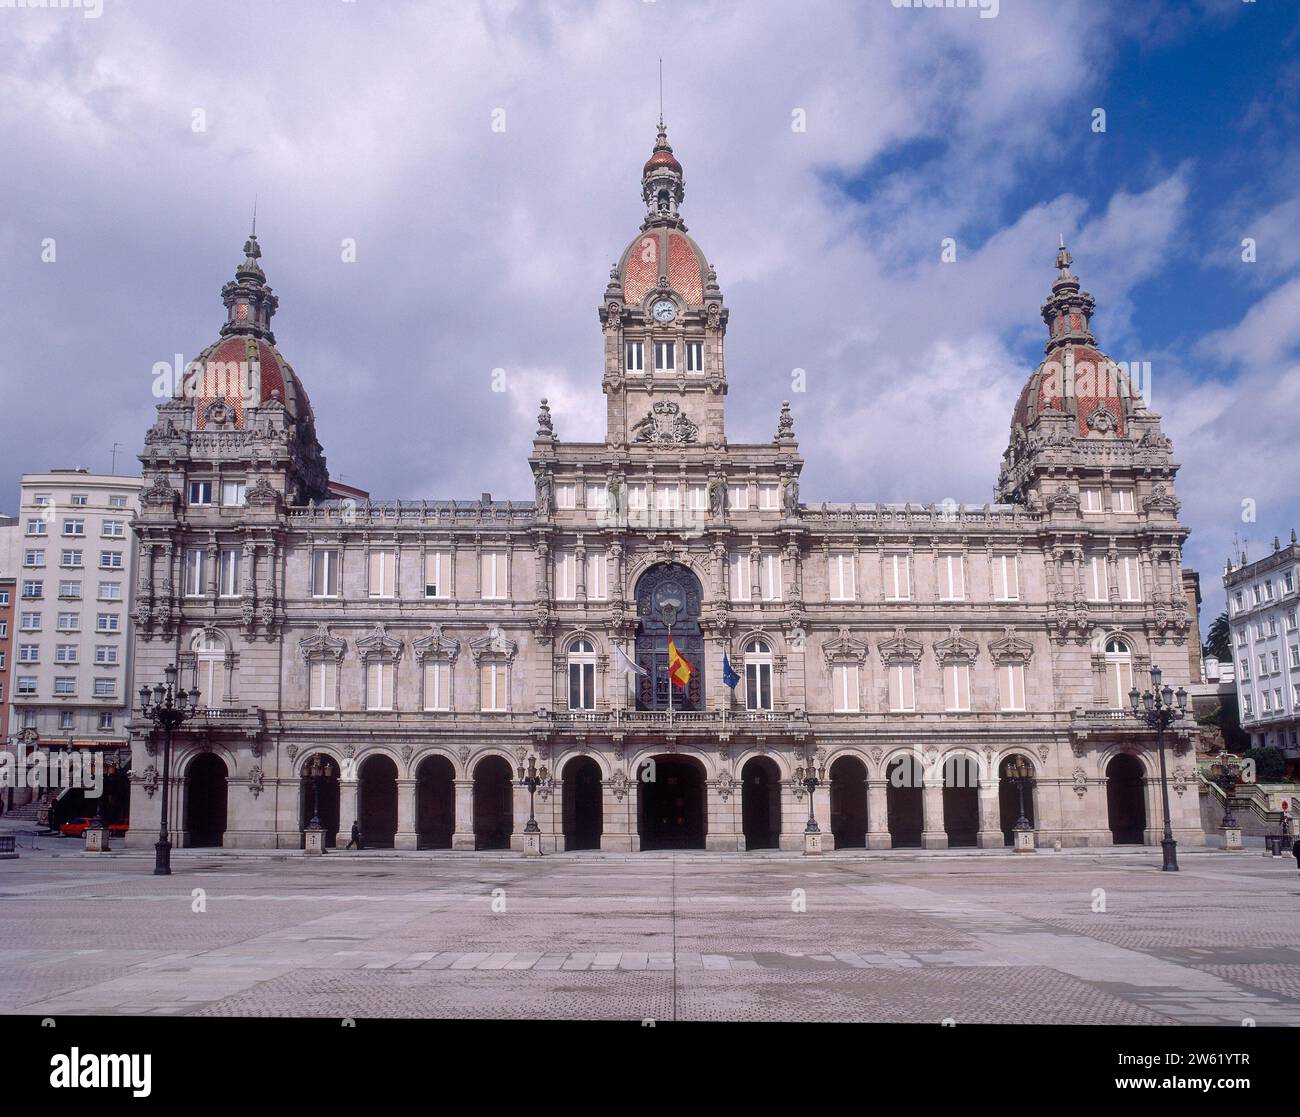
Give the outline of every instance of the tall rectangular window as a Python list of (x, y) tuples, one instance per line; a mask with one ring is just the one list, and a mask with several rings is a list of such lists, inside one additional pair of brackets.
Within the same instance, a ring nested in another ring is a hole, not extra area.
[(1102, 512), (1102, 489), (1098, 486), (1081, 486), (1080, 493), (1081, 510), (1085, 512)]
[(910, 600), (910, 556), (903, 553), (891, 553), (884, 556), (884, 592), (886, 600)]
[(891, 664), (888, 668), (890, 710), (896, 712), (909, 712), (915, 709), (914, 665), (909, 662)]
[(577, 487), (575, 483), (569, 482), (556, 483), (554, 488), (556, 508), (562, 510), (572, 510), (576, 508), (576, 501)]
[(206, 552), (203, 548), (192, 548), (186, 551), (184, 569), (184, 592), (186, 597), (201, 597), (205, 594), (207, 557)]
[(240, 479), (233, 481), (224, 481), (222, 485), (222, 505), (229, 507), (236, 507), (246, 505), (246, 483)]
[(595, 664), (584, 659), (571, 659), (568, 665), (569, 695), (569, 709), (584, 710), (593, 709), (595, 704), (595, 685), (594, 678)]
[(1134, 491), (1131, 487), (1117, 487), (1112, 489), (1112, 504), (1114, 512), (1133, 512), (1135, 508)]
[(646, 511), (648, 507), (648, 486), (643, 483), (634, 483), (629, 485), (627, 489), (628, 499), (628, 507), (630, 511)]
[(675, 356), (675, 343), (671, 341), (655, 341), (654, 346), (656, 371), (676, 371)]
[(644, 373), (644, 344), (640, 341), (626, 341), (625, 346), (625, 370), (630, 373)]
[(600, 511), (606, 509), (608, 501), (608, 490), (604, 484), (596, 483), (588, 483), (585, 487), (585, 506), (590, 511)]
[(391, 598), (395, 597), (397, 555), (395, 549), (385, 548), (370, 550), (368, 559), (369, 593), (370, 598)]
[(751, 594), (751, 577), (750, 556), (748, 552), (737, 551), (732, 553), (729, 564), (731, 576), (731, 600), (736, 601), (749, 601)]
[(494, 661), (487, 661), (481, 664), (481, 708), (486, 711), (504, 711), (508, 709), (508, 667), (504, 662)]
[(310, 662), (310, 685), (309, 708), (315, 710), (332, 710), (336, 708), (337, 700), (338, 665), (334, 660), (317, 660)]
[(971, 710), (970, 679), (970, 666), (966, 663), (944, 665), (943, 669), (945, 710), (951, 712), (964, 712)]
[(745, 484), (733, 484), (727, 486), (727, 507), (734, 511), (743, 511), (749, 509), (749, 487)]
[(554, 558), (554, 592), (556, 600), (572, 600), (576, 598), (576, 557), (573, 551), (557, 551)]
[(504, 599), (508, 597), (507, 552), (502, 550), (483, 551), (481, 557), (481, 598), (486, 599)]
[(1089, 600), (1095, 602), (1105, 602), (1108, 598), (1108, 582), (1106, 570), (1106, 559), (1102, 556), (1092, 556), (1090, 560), (1089, 579)]
[(704, 371), (703, 356), (703, 343), (699, 341), (688, 341), (686, 345), (687, 371), (697, 373)]
[(189, 485), (189, 504), (195, 506), (208, 505), (212, 503), (213, 486), (211, 481), (191, 481)]
[(655, 505), (658, 511), (678, 511), (680, 506), (680, 487), (676, 484), (656, 485)]
[(998, 666), (1000, 709), (1007, 711), (1025, 710), (1025, 696), (1024, 665), (1020, 663), (1011, 663)]
[(332, 549), (319, 549), (312, 552), (312, 595), (316, 597), (337, 597), (339, 593), (339, 551)]
[(446, 598), (451, 596), (450, 590), (451, 557), (449, 552), (435, 551), (427, 551), (424, 557), (424, 593), (426, 598)]
[(236, 548), (223, 548), (220, 553), (219, 588), (220, 596), (230, 598), (240, 596), (239, 573), (240, 551)]
[(781, 591), (782, 587), (781, 560), (779, 554), (764, 554), (761, 559), (760, 578), (760, 590), (762, 600), (774, 602), (781, 600)]
[(856, 597), (855, 564), (855, 555), (842, 553), (829, 555), (829, 598), (834, 601), (853, 601)]
[(392, 710), (395, 706), (395, 683), (396, 665), (389, 661), (370, 662), (366, 668), (367, 692), (367, 710)]
[(940, 554), (938, 558), (939, 590), (940, 601), (959, 601), (964, 599), (964, 563), (963, 556), (959, 554)]
[(993, 599), (1006, 601), (1019, 599), (1018, 570), (1017, 556), (1013, 554), (995, 554), (992, 559)]
[(758, 486), (758, 509), (768, 511), (778, 510), (780, 506), (779, 485), (761, 482)]
[(608, 596), (608, 565), (606, 551), (598, 548), (587, 551), (586, 593), (589, 600), (598, 601), (606, 600)]
[(444, 660), (425, 660), (423, 669), (424, 709), (432, 711), (445, 711), (450, 709), (450, 663)]
[(834, 710), (838, 712), (859, 712), (859, 696), (858, 665), (850, 663), (833, 665), (832, 675)]
[(1141, 595), (1139, 561), (1136, 556), (1122, 556), (1119, 561), (1118, 574), (1120, 585), (1120, 596), (1123, 601), (1134, 602), (1141, 600)]

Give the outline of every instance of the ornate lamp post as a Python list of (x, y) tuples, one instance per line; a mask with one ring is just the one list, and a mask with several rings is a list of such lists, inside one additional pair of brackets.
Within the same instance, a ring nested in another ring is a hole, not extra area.
[(525, 828), (525, 854), (531, 856), (541, 856), (540, 828), (535, 818), (535, 795), (537, 788), (548, 781), (549, 773), (545, 764), (538, 768), (535, 755), (529, 755), (526, 769), (522, 763), (517, 768), (517, 774), (520, 785), (528, 789), (530, 796), (530, 813)]
[(815, 756), (810, 750), (806, 765), (801, 765), (794, 770), (794, 782), (804, 787), (808, 798), (808, 817), (805, 829), (805, 854), (820, 854), (822, 850), (822, 837), (814, 812), (814, 794), (816, 789), (825, 779), (825, 767), (818, 764)]
[(1225, 759), (1221, 757), (1210, 766), (1210, 777), (1222, 790), (1224, 797), (1224, 811), (1222, 823), (1225, 836), (1225, 849), (1229, 851), (1241, 851), (1243, 848), (1240, 828), (1234, 812), (1234, 796), (1235, 790), (1240, 781), (1240, 766), (1234, 759)]
[(1181, 686), (1175, 693), (1168, 685), (1161, 687), (1162, 672), (1159, 667), (1152, 666), (1150, 673), (1152, 689), (1143, 693), (1134, 686), (1129, 693), (1133, 716), (1155, 730), (1160, 768), (1164, 828), (1162, 843), (1162, 871), (1178, 872), (1175, 841), (1172, 835), (1167, 774), (1163, 745), (1164, 731), (1173, 723), (1185, 718), (1187, 693)]
[(1025, 757), (1018, 755), (1006, 763), (1004, 770), (1006, 776), (1016, 786), (1018, 797), (1018, 818), (1014, 826), (1014, 847), (1017, 852), (1033, 852), (1035, 848), (1033, 830), (1033, 826), (1026, 816), (1024, 797), (1026, 788), (1033, 785), (1033, 768)]
[(164, 731), (164, 750), (161, 795), (162, 793), (159, 839), (155, 846), (155, 875), (170, 875), (169, 805), (171, 748), (173, 731), (198, 712), (200, 694), (196, 687), (187, 692), (177, 686), (178, 668), (170, 664), (164, 671), (166, 682), (157, 684), (151, 690), (147, 685), (140, 688), (140, 714)]
[(334, 777), (333, 765), (316, 753), (304, 767), (304, 774), (310, 778), (313, 792), (313, 809), (312, 816), (308, 824), (304, 851), (313, 855), (322, 855), (326, 852), (325, 831), (319, 817), (319, 791), (322, 778), (328, 779)]

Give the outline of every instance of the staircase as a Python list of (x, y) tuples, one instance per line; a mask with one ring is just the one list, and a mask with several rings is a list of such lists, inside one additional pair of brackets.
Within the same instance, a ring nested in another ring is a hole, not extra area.
[(21, 823), (33, 826), (39, 825), (39, 813), (44, 805), (35, 801), (14, 808), (0, 815), (0, 819), (8, 823)]

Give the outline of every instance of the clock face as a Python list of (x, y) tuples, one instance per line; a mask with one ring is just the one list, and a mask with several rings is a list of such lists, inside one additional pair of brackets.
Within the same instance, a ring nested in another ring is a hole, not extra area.
[(676, 317), (676, 309), (674, 303), (666, 299), (662, 299), (654, 304), (652, 310), (653, 315), (656, 320), (662, 322), (670, 322)]

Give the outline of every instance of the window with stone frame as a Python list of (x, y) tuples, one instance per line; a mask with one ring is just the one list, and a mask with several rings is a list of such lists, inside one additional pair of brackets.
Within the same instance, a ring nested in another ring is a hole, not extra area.
[(856, 599), (856, 557), (853, 553), (842, 552), (828, 554), (828, 598), (833, 601), (852, 601)]
[(910, 555), (905, 552), (887, 552), (882, 557), (882, 579), (885, 600), (907, 600), (911, 598), (911, 584)]
[(774, 707), (774, 656), (771, 642), (766, 637), (755, 637), (747, 642), (742, 653), (743, 658), (745, 689), (745, 707), (751, 711), (771, 711)]
[(450, 712), (453, 708), (453, 669), (460, 650), (460, 642), (446, 636), (441, 625), (433, 624), (428, 635), (413, 640), (412, 645), (414, 654), (420, 670), (421, 688), (420, 706), (423, 710), (433, 712)]
[(468, 642), (469, 651), (479, 678), (479, 709), (484, 712), (507, 712), (510, 708), (510, 670), (518, 648), (517, 643), (507, 637), (499, 625), (492, 625), (481, 635)]
[(934, 644), (934, 655), (942, 673), (945, 712), (969, 712), (973, 709), (971, 689), (973, 667), (978, 654), (979, 646), (975, 641), (963, 637), (958, 627), (952, 626), (947, 638)]
[(452, 569), (451, 554), (449, 550), (427, 550), (424, 555), (424, 597), (429, 598), (448, 598), (452, 597), (451, 586), (451, 575)]
[(908, 637), (903, 627), (897, 627), (892, 638), (879, 643), (878, 649), (887, 680), (887, 707), (889, 711), (903, 713), (916, 711), (916, 677), (922, 654), (922, 644)]
[(1026, 710), (1026, 669), (1034, 652), (1032, 643), (1018, 635), (1012, 626), (1004, 628), (1002, 638), (988, 643), (988, 649), (994, 668), (997, 684), (999, 709), (1009, 712)]
[(391, 547), (374, 547), (369, 550), (367, 563), (368, 571), (368, 597), (373, 598), (390, 599), (396, 597), (397, 573), (397, 550)]
[(196, 634), (190, 646), (192, 686), (199, 690), (201, 708), (216, 709), (230, 701), (236, 660), (229, 640), (223, 632), (214, 628), (205, 628)]
[(299, 641), (299, 653), (307, 668), (308, 682), (307, 709), (331, 712), (340, 708), (340, 664), (346, 649), (346, 642), (329, 634), (328, 626), (321, 624), (313, 635)]
[(965, 599), (964, 556), (959, 552), (943, 552), (936, 556), (937, 569), (938, 595), (940, 601), (961, 601)]
[(365, 683), (365, 709), (372, 711), (394, 711), (398, 709), (397, 690), (398, 671), (404, 647), (403, 642), (387, 635), (384, 624), (378, 624), (370, 635), (356, 640), (355, 646), (362, 663)]
[(594, 644), (589, 637), (581, 636), (570, 643), (566, 655), (568, 707), (572, 710), (590, 710), (595, 708), (597, 658)]
[(861, 709), (861, 670), (866, 661), (868, 646), (865, 641), (852, 636), (850, 628), (845, 625), (839, 627), (837, 636), (823, 643), (822, 654), (830, 678), (832, 711), (838, 713), (858, 713)]

